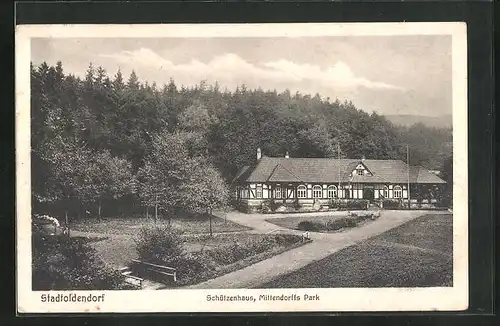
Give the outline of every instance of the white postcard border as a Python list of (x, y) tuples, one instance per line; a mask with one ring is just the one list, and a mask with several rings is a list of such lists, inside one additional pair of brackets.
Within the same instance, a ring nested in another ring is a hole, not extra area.
[[(16, 90), (16, 194), (17, 294), (18, 313), (95, 312), (131, 313), (136, 312), (272, 312), (325, 311), (329, 312), (348, 311), (450, 311), (463, 310), (468, 307), (468, 194), (467, 105), (467, 49), (466, 24), (462, 22), (437, 22), (433, 23), (315, 23), (247, 24), (179, 24), (145, 25), (16, 25), (15, 52)], [(72, 38), (77, 37), (258, 37), (356, 36), (363, 35), (452, 35), (453, 113), (453, 164), (454, 168), (453, 227), (453, 287), (431, 288), (348, 288), (326, 289), (235, 289), (187, 290), (177, 289), (156, 291), (31, 291), (31, 237), (30, 98), (30, 48), (31, 38), (40, 37)], [(270, 301), (240, 302), (206, 301), (207, 295), (241, 295), (257, 297), (261, 294), (290, 295), (318, 294), (321, 299), (317, 301)], [(41, 295), (49, 293), (53, 295), (63, 294), (94, 295), (104, 295), (104, 302), (78, 303), (73, 302), (41, 303)]]

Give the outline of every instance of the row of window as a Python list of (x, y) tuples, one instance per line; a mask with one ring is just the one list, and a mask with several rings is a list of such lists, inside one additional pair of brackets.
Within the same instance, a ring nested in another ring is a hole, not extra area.
[[(315, 185), (312, 189), (312, 198), (323, 198), (323, 191), (321, 186)], [(334, 184), (327, 187), (327, 198), (336, 198), (338, 195), (337, 188)], [(299, 185), (297, 188), (297, 198), (307, 198), (307, 187), (303, 185)], [(274, 198), (279, 199), (286, 195), (281, 187), (275, 187), (274, 190)], [(399, 186), (395, 186), (393, 190), (393, 198), (402, 198), (402, 188)], [(381, 195), (385, 198), (389, 198), (389, 190), (387, 186), (385, 186), (382, 191)], [(262, 186), (256, 188), (256, 198), (262, 198)]]

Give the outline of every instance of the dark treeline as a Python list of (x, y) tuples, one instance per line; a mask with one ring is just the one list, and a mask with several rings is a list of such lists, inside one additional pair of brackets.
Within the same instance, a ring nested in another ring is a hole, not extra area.
[[(356, 108), (353, 103), (296, 93), (248, 89), (243, 85), (231, 91), (201, 82), (193, 87), (177, 86), (173, 80), (162, 86), (141, 82), (135, 72), (125, 78), (120, 72), (110, 77), (103, 68), (90, 65), (83, 79), (64, 73), (62, 63), (58, 62), (55, 67), (44, 64), (31, 67), (31, 89), (32, 171), (33, 195), (37, 202), (56, 202), (98, 206), (100, 212), (102, 203), (125, 198), (127, 202), (135, 201), (148, 204), (158, 201), (176, 203), (162, 205), (165, 210), (188, 206), (194, 210), (210, 208), (221, 201), (182, 203), (184, 196), (178, 189), (194, 192), (200, 191), (200, 183), (209, 176), (205, 188), (201, 188), (207, 194), (213, 191), (212, 186), (225, 187), (219, 180), (231, 180), (239, 168), (254, 161), (256, 148), (260, 147), (266, 156), (283, 156), (286, 151), (297, 157), (336, 157), (339, 143), (342, 157), (381, 159), (406, 159), (406, 144), (410, 147), (412, 165), (420, 164), (430, 169), (440, 169), (445, 159), (451, 155), (451, 130), (430, 128), (423, 125), (408, 127), (395, 126), (377, 113), (369, 114)], [(194, 170), (204, 171), (196, 179), (192, 175)], [(196, 185), (188, 186), (190, 181), (196, 180)]]

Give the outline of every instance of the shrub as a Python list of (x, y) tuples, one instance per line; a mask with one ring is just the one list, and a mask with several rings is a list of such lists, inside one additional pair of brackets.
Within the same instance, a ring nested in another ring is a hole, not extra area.
[(402, 207), (402, 203), (400, 200), (396, 199), (385, 199), (383, 200), (382, 201), (382, 207), (385, 209), (401, 209)]
[(136, 250), (140, 259), (149, 262), (159, 264), (167, 264), (177, 260), (177, 259), (183, 255), (183, 240), (178, 231), (174, 230), (169, 226), (161, 225), (162, 226), (145, 227), (141, 228), (138, 237), (134, 240), (136, 244)]
[(119, 272), (107, 267), (99, 257), (94, 249), (88, 245), (85, 238), (72, 238), (60, 236), (54, 236), (46, 237), (40, 233), (34, 233), (32, 236), (32, 260), (33, 265), (32, 270), (32, 286), (34, 291), (41, 290), (111, 290), (120, 288), (123, 281), (123, 277)]
[(339, 208), (341, 207), (341, 203), (340, 200), (336, 199), (331, 199), (330, 198), (329, 203), (330, 208)]
[(276, 211), (281, 205), (282, 204), (273, 200), (268, 199), (264, 201), (263, 201), (261, 205), (261, 210), (263, 213), (267, 213)]
[(326, 223), (314, 222), (308, 220), (299, 222), (297, 226), (297, 229), (305, 231), (335, 231), (344, 228), (350, 228), (355, 227), (361, 222), (367, 219), (372, 219), (373, 214), (360, 215), (352, 214), (351, 213), (350, 217), (343, 217), (330, 219)]
[(445, 208), (452, 208), (452, 198), (448, 196), (446, 196), (438, 200), (437, 204), (436, 202), (436, 207)]
[(361, 199), (359, 200), (351, 200), (347, 201), (347, 208), (350, 209), (356, 209), (363, 210), (367, 209), (369, 202), (370, 201)]
[(308, 231), (317, 231), (322, 227), (318, 224), (320, 223), (316, 223), (309, 221), (305, 220), (307, 221), (302, 221), (298, 223), (297, 227), (299, 230)]
[(369, 202), (368, 200), (358, 199), (331, 199), (329, 205), (332, 208), (336, 208), (342, 210), (346, 210), (350, 209), (355, 210), (363, 210), (367, 209)]
[(301, 205), (298, 200), (297, 198), (294, 202), (294, 209), (296, 210), (300, 210), (301, 206)]
[(343, 217), (345, 218), (340, 218), (328, 221), (326, 225), (326, 230), (338, 230), (344, 228), (351, 227), (355, 227), (357, 224), (357, 219), (353, 218), (347, 218)]

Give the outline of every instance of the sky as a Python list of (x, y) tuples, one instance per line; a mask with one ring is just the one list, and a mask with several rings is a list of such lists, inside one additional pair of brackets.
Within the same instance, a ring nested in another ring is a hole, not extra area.
[(133, 69), (142, 81), (155, 82), (160, 86), (172, 79), (179, 85), (191, 86), (205, 79), (209, 84), (217, 81), (221, 87), (233, 90), (239, 85), (245, 84), (249, 88), (260, 88), (281, 91), (288, 89), (292, 92), (314, 95), (318, 93), (325, 98), (353, 101), (356, 107), (370, 113), (374, 111), (380, 114), (410, 114), (436, 116), (452, 113), (451, 37), (438, 35), (422, 36), (404, 36), (294, 37), (238, 38), (234, 37), (174, 38), (32, 38), (31, 50), (32, 62), (36, 65), (44, 61), (52, 65), (61, 60), (65, 72), (83, 76), (89, 65), (102, 66), (112, 78), (120, 68), (126, 79)]

